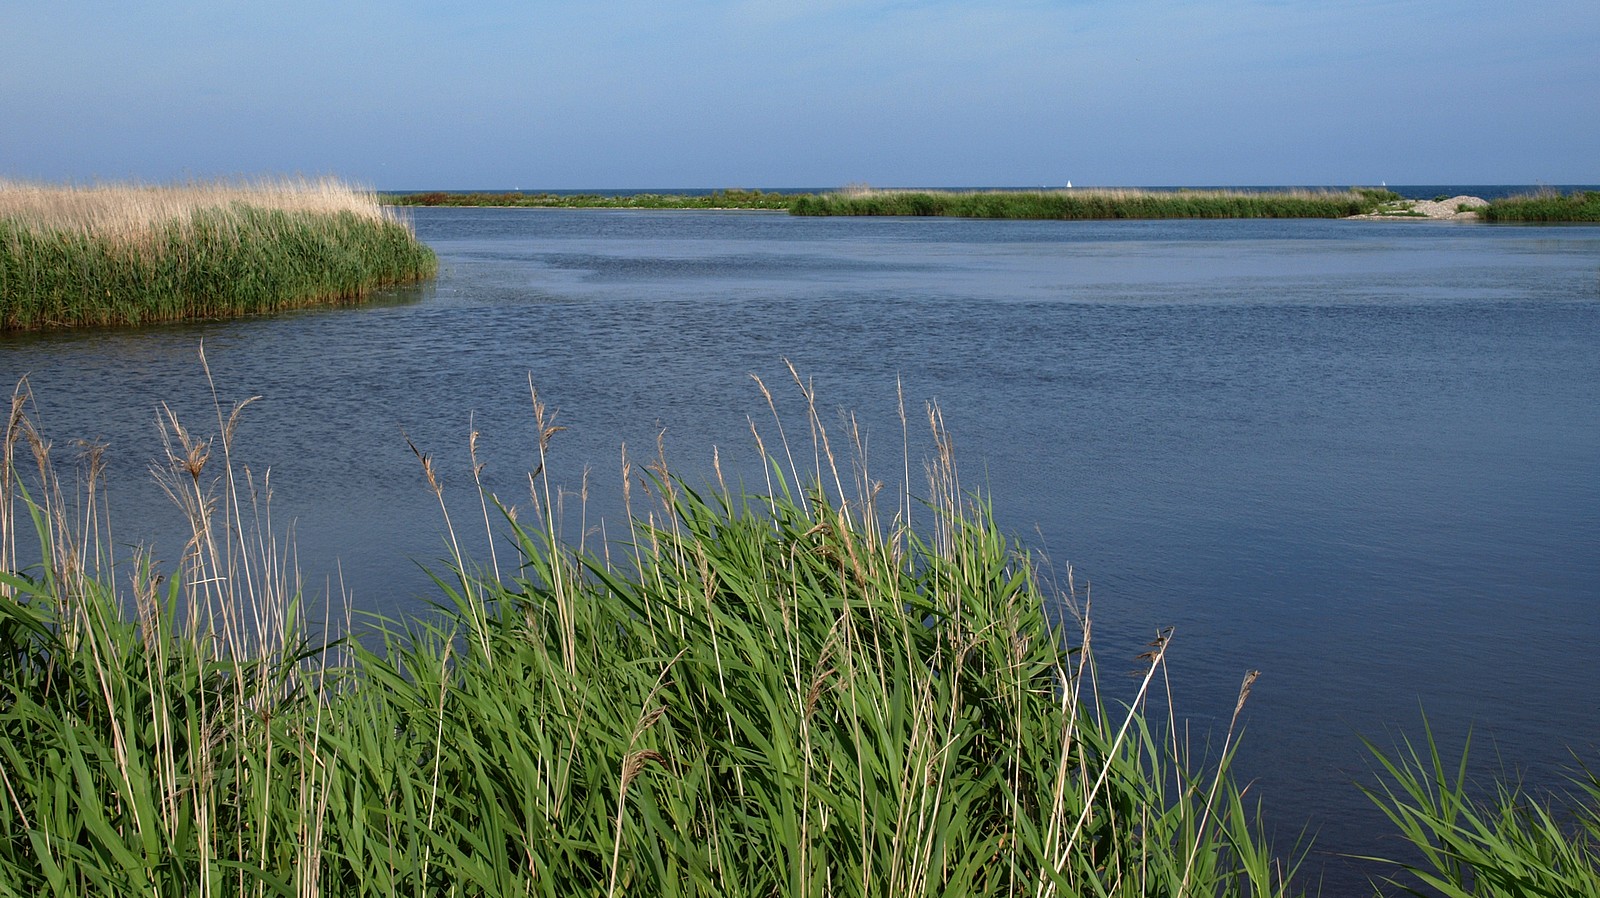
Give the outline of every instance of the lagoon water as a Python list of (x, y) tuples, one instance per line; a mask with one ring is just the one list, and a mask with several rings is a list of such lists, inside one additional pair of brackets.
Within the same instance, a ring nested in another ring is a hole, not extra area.
[(752, 372), (774, 387), (793, 444), (807, 432), (783, 359), (813, 380), (826, 425), (853, 409), (867, 434), (875, 478), (898, 482), (905, 464), (895, 391), (901, 383), (912, 413), (912, 474), (932, 446), (918, 422), (936, 399), (955, 441), (965, 486), (989, 495), (1005, 528), (1091, 591), (1099, 654), (1114, 689), (1158, 628), (1173, 626), (1172, 693), (1197, 749), (1223, 731), (1242, 675), (1258, 668), (1239, 767), (1285, 846), (1306, 828), (1317, 838), (1307, 870), (1330, 895), (1358, 894), (1371, 869), (1340, 857), (1395, 847), (1355, 782), (1373, 782), (1361, 735), (1386, 745), (1428, 717), (1449, 751), (1472, 729), (1477, 770), (1556, 786), (1575, 759), (1600, 766), (1600, 417), (1600, 228), (1335, 221), (1012, 222), (929, 219), (805, 219), (765, 213), (419, 209), (414, 223), (443, 259), (438, 281), (355, 307), (195, 325), (0, 338), (0, 378), (28, 377), (44, 428), (64, 458), (76, 436), (108, 442), (115, 537), (175, 557), (176, 517), (149, 481), (162, 401), (200, 432), (216, 430), (200, 345), (223, 403), (256, 395), (239, 431), (238, 455), (259, 477), (270, 468), (275, 529), (293, 533), (309, 589), (342, 588), (359, 607), (404, 614), (419, 609), (444, 545), (440, 514), (406, 439), (437, 459), (454, 522), (481, 558), (481, 514), (472, 499), (466, 436), (479, 429), (486, 483), (515, 504), (536, 461), (528, 382), (560, 413), (550, 471), (576, 491), (588, 469), (591, 540), (616, 534), (621, 445), (643, 462), (662, 438), (670, 462), (692, 480), (710, 477), (712, 445), (728, 473), (761, 485), (749, 421), (777, 434)]

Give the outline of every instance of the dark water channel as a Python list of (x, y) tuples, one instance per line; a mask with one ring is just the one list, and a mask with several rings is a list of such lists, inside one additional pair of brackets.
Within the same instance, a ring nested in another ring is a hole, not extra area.
[[(896, 480), (903, 464), (895, 380), (901, 379), (914, 415), (937, 398), (956, 442), (966, 484), (989, 492), (1004, 526), (1092, 587), (1101, 663), (1118, 673), (1160, 626), (1176, 627), (1171, 663), (1176, 701), (1199, 742), (1225, 726), (1242, 673), (1259, 668), (1240, 767), (1285, 843), (1307, 826), (1318, 834), (1309, 870), (1331, 896), (1358, 893), (1364, 871), (1337, 856), (1385, 850), (1389, 838), (1352, 782), (1372, 780), (1358, 734), (1383, 742), (1418, 730), (1421, 709), (1452, 749), (1471, 727), (1481, 770), (1553, 786), (1576, 758), (1600, 766), (1600, 333), (1600, 227), (1506, 227), (1415, 222), (1225, 221), (1084, 223), (790, 218), (780, 214), (422, 209), (415, 225), (444, 261), (436, 284), (394, 293), (368, 306), (190, 326), (0, 338), (0, 380), (28, 376), (49, 436), (108, 441), (117, 536), (172, 557), (176, 517), (148, 481), (163, 400), (201, 431), (216, 429), (197, 349), (202, 342), (223, 400), (258, 395), (238, 434), (242, 460), (273, 477), (275, 522), (293, 532), (309, 587), (341, 583), (358, 606), (405, 614), (429, 591), (420, 565), (444, 556), (441, 517), (403, 434), (437, 458), (458, 527), (472, 526), (467, 432), (479, 429), (489, 486), (516, 502), (534, 462), (528, 379), (560, 413), (551, 470), (574, 489), (590, 468), (590, 520), (617, 515), (619, 447), (648, 456), (663, 428), (669, 458), (692, 478), (709, 476), (712, 444), (731, 473), (759, 477), (747, 421), (772, 418), (749, 375), (760, 373), (794, 411), (783, 358), (813, 378), (829, 424), (838, 408), (856, 410), (869, 435), (876, 477)], [(913, 472), (929, 440), (912, 433)]]

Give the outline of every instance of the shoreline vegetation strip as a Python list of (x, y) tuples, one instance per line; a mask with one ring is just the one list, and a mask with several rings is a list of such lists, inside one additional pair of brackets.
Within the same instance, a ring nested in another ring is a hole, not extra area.
[(1399, 199), (1398, 195), (1385, 190), (1247, 192), (1218, 190), (1164, 191), (1082, 189), (1028, 192), (850, 191), (798, 198), (790, 208), (795, 215), (872, 215), (939, 216), (1003, 219), (1085, 220), (1197, 218), (1341, 218), (1375, 211), (1383, 202)]
[(86, 186), (59, 186), (0, 181), (0, 331), (87, 326), (120, 326), (227, 317), (358, 300), (376, 289), (432, 277), (438, 269), (435, 254), (417, 240), (407, 219), (380, 204), (377, 195), (336, 180), (287, 179), (166, 185), (109, 184)]
[(1494, 201), (1479, 211), (1480, 217), (1491, 222), (1559, 223), (1564, 222), (1600, 222), (1600, 191), (1578, 191), (1568, 194), (1550, 190), (1509, 197)]
[[(810, 216), (937, 216), (1012, 219), (1092, 220), (1190, 218), (1340, 218), (1368, 215), (1403, 217), (1408, 202), (1385, 188), (1353, 188), (1348, 191), (1261, 191), (1193, 190), (1159, 191), (1089, 188), (1030, 191), (877, 190), (869, 188), (847, 188), (826, 194), (766, 192), (759, 190), (727, 189), (702, 195), (641, 193), (624, 195), (438, 191), (382, 194), (383, 203), (401, 206), (657, 209), (744, 209), (775, 210)], [(1555, 222), (1600, 221), (1600, 192), (1541, 191), (1497, 199), (1477, 211), (1483, 220), (1502, 222)]]
[[(835, 461), (833, 445), (862, 445), (858, 434), (828, 434), (808, 380), (799, 384), (811, 447), (756, 441), (770, 473), (766, 495), (736, 494), (720, 483), (696, 490), (659, 460), (624, 467), (627, 534), (603, 548), (565, 541), (547, 462), (556, 414), (532, 394), (539, 463), (517, 514), (480, 488), (485, 534), (508, 551), (475, 561), (456, 553), (437, 577), (434, 613), (401, 622), (343, 614), (331, 642), (258, 498), (251, 474), (229, 463), (246, 401), (216, 412), (217, 434), (193, 433), (171, 414), (164, 422), (165, 461), (152, 470), (188, 519), (193, 539), (170, 571), (111, 539), (97, 454), (59, 477), (24, 381), (14, 392), (0, 456), (0, 893), (84, 895), (781, 895), (1288, 896), (1307, 893), (1295, 873), (1307, 847), (1274, 848), (1230, 766), (1255, 672), (1246, 673), (1217, 750), (1197, 757), (1163, 699), (1171, 632), (1151, 643), (1132, 697), (1105, 698), (1069, 571), (1062, 596), (1044, 588), (1032, 556), (998, 531), (990, 507), (963, 491), (941, 415), (929, 406), (930, 446), (922, 497), (871, 481), (861, 453)], [(1411, 861), (1389, 862), (1396, 883), (1458, 896), (1600, 895), (1600, 781), (1585, 777), (1565, 807), (1505, 786), (1487, 801), (1429, 736), (1386, 753), (1368, 793), (1394, 824)], [(416, 447), (419, 487), (437, 496), (450, 546), (457, 543), (432, 457)]]
[(570, 194), (511, 192), (459, 192), (439, 191), (381, 194), (381, 201), (388, 205), (401, 206), (580, 208), (657, 209), (719, 209), (788, 210), (799, 194), (738, 189), (726, 189), (704, 194), (645, 193), (620, 195), (598, 194)]

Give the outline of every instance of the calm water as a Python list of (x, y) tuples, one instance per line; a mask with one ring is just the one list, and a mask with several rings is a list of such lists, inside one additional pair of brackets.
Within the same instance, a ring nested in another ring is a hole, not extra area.
[(896, 378), (916, 409), (936, 398), (954, 434), (966, 484), (989, 491), (1005, 526), (1092, 587), (1102, 663), (1127, 669), (1157, 627), (1174, 626), (1174, 698), (1197, 734), (1225, 725), (1241, 675), (1258, 667), (1241, 767), (1285, 842), (1310, 826), (1329, 896), (1356, 892), (1362, 872), (1337, 854), (1384, 850), (1382, 829), (1351, 781), (1371, 781), (1358, 733), (1383, 741), (1417, 729), (1421, 707), (1451, 747), (1472, 727), (1480, 766), (1554, 784), (1573, 755), (1600, 764), (1600, 678), (1591, 657), (1600, 636), (1600, 228), (1322, 221), (1038, 222), (789, 218), (781, 214), (418, 209), (416, 227), (444, 260), (438, 281), (364, 306), (214, 324), (0, 339), (0, 379), (29, 375), (49, 435), (109, 441), (118, 536), (172, 558), (172, 517), (147, 481), (164, 400), (200, 430), (214, 415), (196, 351), (202, 342), (224, 402), (259, 394), (239, 434), (243, 457), (258, 473), (271, 466), (277, 526), (294, 523), (302, 568), (314, 586), (341, 580), (361, 607), (414, 610), (427, 585), (420, 566), (444, 555), (440, 517), (404, 437), (438, 457), (458, 527), (472, 520), (466, 434), (481, 430), (489, 484), (515, 502), (533, 460), (528, 378), (560, 413), (553, 472), (574, 488), (591, 468), (591, 516), (615, 515), (620, 445), (646, 456), (663, 428), (669, 458), (692, 477), (709, 476), (712, 444), (729, 470), (756, 476), (747, 420), (771, 421), (750, 374), (784, 385), (783, 358), (814, 379), (824, 408), (858, 410), (884, 480), (901, 468)]

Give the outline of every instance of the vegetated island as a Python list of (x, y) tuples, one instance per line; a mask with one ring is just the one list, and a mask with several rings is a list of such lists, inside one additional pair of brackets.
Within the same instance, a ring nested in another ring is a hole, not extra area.
[(0, 181), (0, 332), (82, 326), (129, 325), (234, 316), (359, 299), (375, 289), (434, 276), (438, 263), (433, 251), (419, 242), (407, 221), (381, 205), (376, 194), (334, 179), (283, 179), (248, 182), (201, 182), (173, 185), (109, 184), (62, 186)]
[(849, 187), (830, 193), (789, 193), (736, 189), (720, 190), (704, 195), (643, 193), (630, 195), (457, 192), (390, 193), (382, 196), (384, 203), (405, 206), (775, 210), (810, 216), (939, 216), (1002, 219), (1095, 220), (1193, 218), (1345, 218), (1546, 222), (1600, 221), (1600, 191), (1582, 191), (1571, 194), (1543, 191), (1488, 201), (1470, 195), (1411, 201), (1385, 188), (1352, 188), (1346, 191), (1316, 190), (1254, 191), (1200, 189), (1169, 191), (1092, 188), (1028, 191), (889, 190)]

